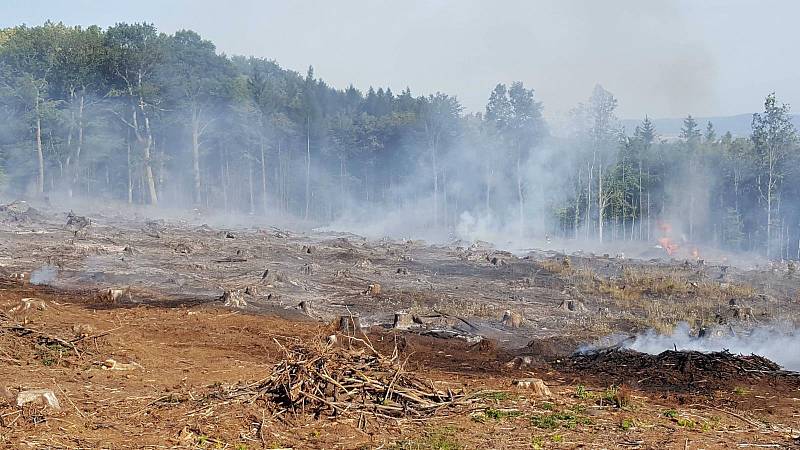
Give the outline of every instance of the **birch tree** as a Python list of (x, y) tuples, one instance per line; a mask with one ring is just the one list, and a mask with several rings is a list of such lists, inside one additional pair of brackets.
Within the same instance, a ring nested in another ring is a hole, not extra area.
[(763, 113), (757, 113), (753, 115), (752, 124), (753, 132), (751, 137), (758, 160), (758, 188), (761, 199), (765, 206), (765, 225), (766, 233), (765, 252), (767, 257), (772, 257), (774, 207), (780, 192), (781, 184), (789, 169), (787, 162), (796, 150), (797, 140), (796, 131), (789, 114), (790, 108), (787, 104), (778, 104), (774, 92), (766, 97)]

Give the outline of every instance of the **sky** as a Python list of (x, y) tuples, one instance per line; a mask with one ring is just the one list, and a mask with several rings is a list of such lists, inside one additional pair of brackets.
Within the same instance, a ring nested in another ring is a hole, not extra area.
[(800, 14), (800, 2), (793, 0), (675, 0), (671, 1), (613, 0), (484, 1), (470, 0), (291, 0), (158, 0), (117, 1), (0, 0), (0, 27), (40, 24), (49, 19), (72, 25), (98, 25), (106, 27), (117, 22), (149, 21), (164, 33), (190, 28), (215, 43), (221, 52), (271, 58), (283, 66), (303, 73), (312, 64), (316, 74), (337, 88), (389, 86), (396, 93), (409, 86), (416, 95), (440, 91), (456, 95), (469, 111), (482, 111), (495, 84), (521, 81), (535, 89), (548, 117), (560, 117), (589, 96), (594, 84), (601, 84), (619, 99), (618, 115), (623, 118), (664, 117), (729, 115), (759, 111), (766, 95), (774, 90), (780, 101), (800, 106), (800, 58), (796, 58), (796, 28)]

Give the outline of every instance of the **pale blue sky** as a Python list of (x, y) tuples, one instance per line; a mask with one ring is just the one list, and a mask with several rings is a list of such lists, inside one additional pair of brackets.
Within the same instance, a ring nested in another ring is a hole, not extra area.
[(339, 88), (352, 81), (358, 88), (388, 84), (396, 92), (409, 85), (416, 94), (440, 90), (457, 95), (470, 110), (481, 110), (495, 83), (521, 80), (535, 88), (549, 115), (558, 115), (587, 97), (597, 81), (618, 96), (620, 117), (703, 115), (724, 115), (757, 111), (767, 93), (776, 91), (780, 100), (795, 104), (800, 112), (800, 60), (797, 55), (800, 2), (791, 0), (597, 1), (483, 1), (461, 0), (415, 1), (342, 0), (336, 1), (233, 1), (185, 0), (91, 1), (1, 0), (0, 25), (39, 24), (48, 19), (74, 25), (111, 25), (116, 22), (152, 21), (164, 33), (187, 27), (214, 41), (222, 52), (275, 58), (283, 66), (303, 72), (312, 63), (317, 74)]

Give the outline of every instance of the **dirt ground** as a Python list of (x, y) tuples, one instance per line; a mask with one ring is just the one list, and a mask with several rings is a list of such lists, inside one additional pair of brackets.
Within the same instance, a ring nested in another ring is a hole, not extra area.
[[(650, 355), (612, 351), (590, 355), (573, 353), (582, 345), (648, 329), (667, 330), (684, 320), (696, 331), (739, 330), (777, 320), (798, 324), (800, 279), (787, 264), (729, 265), (722, 256), (718, 261), (668, 259), (652, 248), (643, 248), (637, 258), (585, 253), (566, 255), (553, 250), (509, 253), (482, 242), (439, 245), (401, 239), (368, 240), (352, 234), (290, 231), (266, 226), (207, 225), (204, 215), (151, 221), (144, 213), (107, 208), (86, 211), (87, 220), (70, 221), (65, 211), (45, 212), (17, 203), (0, 206), (0, 446), (15, 448), (357, 448), (414, 449), (529, 448), (792, 448), (800, 446), (800, 377), (760, 358), (679, 352)], [(360, 413), (286, 409), (258, 391), (297, 346), (326, 347), (327, 351), (397, 353), (395, 379), (401, 371), (446, 398), (464, 399), (446, 404), (423, 416), (403, 413), (400, 418)], [(338, 317), (359, 317), (364, 333), (326, 345)], [(36, 402), (18, 406), (18, 396), (32, 389), (51, 389), (59, 409)], [(515, 380), (543, 379), (550, 393), (515, 385)], [(409, 323), (393, 326), (398, 317)]]
[[(535, 368), (518, 369), (505, 366), (511, 355), (495, 348), (480, 348), (463, 342), (374, 329), (369, 335), (379, 349), (388, 349), (400, 338), (404, 354), (410, 358), (408, 370), (433, 381), (438, 388), (473, 392), (490, 391), (468, 406), (444, 411), (427, 420), (369, 420), (361, 427), (353, 417), (317, 418), (274, 413), (268, 404), (238, 400), (222, 400), (214, 395), (223, 386), (252, 383), (264, 378), (283, 355), (282, 347), (300, 341), (322, 341), (332, 331), (322, 322), (290, 320), (273, 315), (254, 314), (212, 306), (113, 306), (92, 292), (63, 292), (5, 282), (0, 293), (0, 311), (10, 311), (25, 298), (38, 300), (31, 308), (4, 314), (0, 351), (0, 377), (10, 400), (0, 400), (0, 444), (22, 448), (394, 448), (402, 449), (505, 448), (681, 448), (796, 447), (800, 412), (800, 384), (789, 379), (748, 383), (702, 395), (657, 391), (614, 391), (596, 375), (582, 380), (580, 374), (558, 370), (558, 365), (542, 363)], [(39, 405), (15, 406), (12, 397), (17, 391), (35, 388), (52, 389), (62, 406), (58, 411)], [(514, 379), (532, 376), (543, 378), (553, 392), (550, 398), (534, 395), (532, 391), (511, 386)], [(123, 365), (124, 371), (103, 368), (109, 358)], [(19, 333), (11, 329), (12, 324), (21, 324), (32, 333)], [(53, 338), (74, 344), (73, 348), (53, 342)]]

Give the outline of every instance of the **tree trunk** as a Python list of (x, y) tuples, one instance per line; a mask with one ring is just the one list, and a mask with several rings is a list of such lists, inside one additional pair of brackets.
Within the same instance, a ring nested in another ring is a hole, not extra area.
[(690, 191), (689, 212), (689, 240), (693, 242), (694, 224), (694, 208), (695, 202), (694, 187), (690, 185), (691, 193)]
[(77, 121), (78, 133), (78, 137), (73, 159), (72, 163), (72, 167), (68, 174), (70, 178), (69, 183), (69, 197), (73, 197), (73, 189), (78, 183), (78, 179), (80, 172), (80, 160), (84, 139), (84, 125), (83, 120), (85, 104), (85, 88), (83, 88), (79, 97), (79, 104)]
[(37, 94), (35, 100), (35, 108), (36, 120), (35, 133), (38, 173), (36, 183), (36, 191), (37, 195), (42, 195), (44, 191), (44, 160), (42, 144), (41, 129), (40, 98), (37, 90)]
[(198, 206), (201, 202), (201, 196), (202, 182), (200, 167), (200, 152), (199, 148), (200, 128), (200, 123), (199, 112), (196, 107), (192, 107), (192, 114), (191, 125), (192, 149), (193, 187), (194, 187), (193, 196), (194, 205)]
[(442, 193), (443, 203), (442, 207), (443, 217), (443, 225), (446, 229), (448, 226), (448, 206), (447, 183), (447, 173), (446, 168), (443, 168), (442, 173)]
[(651, 210), (650, 190), (647, 193), (647, 224), (646, 228), (647, 236), (647, 241), (649, 242), (651, 238), (651, 234), (650, 236), (651, 230), (651, 225), (650, 221), (651, 215), (650, 208)]
[(605, 201), (603, 189), (603, 184), (602, 163), (598, 167), (598, 232), (600, 242), (603, 242), (604, 224), (604, 211)]
[(491, 188), (493, 177), (493, 169), (487, 167), (487, 178), (486, 182), (485, 201), (485, 206), (487, 214), (489, 214), (491, 210), (490, 201), (491, 192)]
[(343, 212), (345, 208), (345, 175), (346, 171), (345, 166), (345, 156), (342, 154), (339, 159), (340, 159), (340, 200), (341, 202), (340, 207)]
[(306, 166), (306, 172), (305, 195), (305, 210), (304, 219), (308, 220), (309, 216), (310, 202), (310, 168), (311, 164), (310, 141), (310, 117), (307, 117), (307, 131)]
[(591, 227), (592, 185), (592, 181), (594, 168), (594, 164), (587, 161), (587, 205), (585, 214), (586, 218), (584, 225), (586, 229), (586, 235), (587, 241), (590, 237)]
[(576, 180), (577, 184), (575, 204), (574, 223), (574, 236), (576, 240), (578, 239), (579, 227), (579, 209), (581, 194), (581, 183), (582, 169), (579, 165), (578, 174)]
[(158, 203), (158, 198), (156, 188), (155, 180), (152, 168), (151, 159), (151, 154), (150, 152), (153, 141), (152, 133), (148, 117), (146, 115), (144, 119), (145, 120), (146, 140), (143, 150), (145, 173), (148, 191), (149, 192), (150, 204), (156, 206)]
[(626, 173), (625, 168), (626, 162), (623, 156), (622, 167), (622, 199), (621, 203), (622, 239), (625, 240), (626, 238), (626, 220), (625, 207), (627, 186), (626, 185)]
[(438, 189), (439, 185), (438, 181), (437, 150), (437, 140), (436, 136), (433, 136), (430, 143), (430, 147), (432, 162), (432, 174), (434, 193), (434, 225), (438, 226), (439, 221), (438, 216)]
[(773, 172), (771, 166), (768, 174), (767, 199), (767, 229), (766, 256), (768, 260), (771, 255), (771, 242), (772, 234), (771, 236), (772, 226), (772, 196)]
[(639, 230), (638, 228), (639, 235), (639, 239), (642, 240), (643, 238), (642, 226), (643, 222), (642, 217), (644, 210), (643, 210), (642, 187), (642, 167), (641, 154), (639, 160), (639, 184), (638, 188), (639, 194), (638, 198), (639, 208), (638, 212), (639, 216)]
[[(165, 171), (165, 144), (163, 141), (158, 145), (156, 154), (158, 155), (158, 166), (157, 189), (157, 194), (158, 198), (163, 199), (164, 195), (166, 174)], [(154, 141), (154, 147), (156, 144)]]
[[(144, 134), (142, 134), (138, 120), (137, 106), (132, 104), (132, 122), (130, 125), (134, 130), (136, 135), (137, 141), (142, 147), (144, 171), (150, 199), (151, 205), (157, 205), (158, 202), (154, 176), (151, 165), (151, 158), (150, 151), (152, 146), (153, 138), (150, 122), (145, 110), (145, 103), (142, 97), (135, 97), (138, 101), (138, 107), (144, 119)], [(138, 74), (138, 92), (142, 91), (142, 82), (143, 75), (140, 70)], [(129, 84), (129, 94), (133, 96), (133, 89)]]
[(252, 164), (248, 161), (248, 175), (249, 197), (249, 213), (253, 215), (255, 211), (254, 200), (254, 188), (253, 175)]
[(228, 179), (227, 173), (229, 167), (227, 150), (225, 148), (223, 143), (223, 148), (221, 156), (224, 158), (224, 164), (220, 164), (220, 177), (223, 193), (223, 205), (226, 212), (229, 210)]
[(133, 173), (131, 157), (131, 144), (130, 131), (128, 131), (127, 142), (127, 182), (128, 192), (127, 201), (129, 205), (133, 203)]
[(517, 190), (518, 197), (519, 219), (519, 236), (522, 237), (524, 236), (525, 223), (524, 218), (524, 205), (523, 188), (521, 172), (521, 155), (519, 154), (517, 155), (516, 166)]
[(260, 139), (261, 175), (262, 198), (262, 202), (263, 212), (266, 216), (268, 212), (267, 189), (267, 177), (266, 170), (265, 149), (264, 140), (263, 142), (263, 135)]

